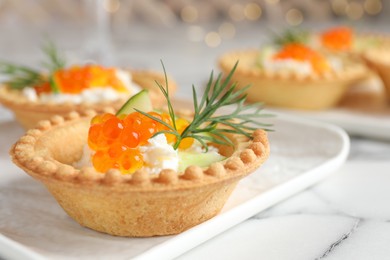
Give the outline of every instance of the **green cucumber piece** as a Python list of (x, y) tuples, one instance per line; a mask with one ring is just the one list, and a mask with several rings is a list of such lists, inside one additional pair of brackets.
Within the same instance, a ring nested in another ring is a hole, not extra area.
[(221, 161), (225, 159), (225, 157), (213, 151), (211, 152), (207, 152), (203, 153), (195, 152), (179, 151), (178, 156), (179, 154), (179, 171), (181, 171), (185, 170), (188, 166), (192, 165), (196, 165), (200, 167), (205, 167), (215, 162)]
[(54, 77), (55, 76), (50, 76), (49, 81), (50, 87), (53, 93), (55, 94), (59, 94), (61, 92), (59, 87)]
[(116, 114), (117, 116), (122, 115), (126, 115), (136, 111), (135, 109), (145, 112), (149, 112), (153, 110), (152, 103), (149, 96), (148, 90), (144, 89), (139, 92), (128, 99), (124, 105), (120, 108)]
[(275, 52), (275, 49), (271, 46), (263, 46), (265, 47), (261, 48), (257, 61), (257, 64), (260, 68), (264, 68), (264, 64), (267, 60), (271, 58)]

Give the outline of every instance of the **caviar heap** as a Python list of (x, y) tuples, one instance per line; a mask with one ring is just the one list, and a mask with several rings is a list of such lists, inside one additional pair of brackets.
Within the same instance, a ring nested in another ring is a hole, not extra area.
[[(98, 115), (92, 118), (88, 136), (88, 144), (90, 149), (94, 151), (92, 158), (92, 164), (96, 170), (103, 173), (112, 168), (119, 169), (122, 174), (130, 174), (144, 166), (143, 156), (140, 151), (140, 146), (147, 145), (149, 139), (156, 133), (168, 129), (164, 125), (138, 112), (134, 112), (127, 115), (120, 115), (118, 116), (108, 113)], [(147, 113), (172, 126), (171, 117), (166, 113), (149, 112)], [(181, 133), (189, 125), (188, 121), (182, 118), (178, 118), (175, 122), (178, 132)], [(179, 149), (188, 149), (195, 141), (191, 138), (185, 138), (180, 144)], [(173, 143), (177, 140), (174, 134), (165, 134), (168, 143)]]
[(95, 64), (66, 66), (66, 62), (63, 56), (57, 50), (53, 43), (49, 42), (42, 47), (47, 59), (43, 63), (47, 71), (43, 71), (16, 64), (0, 61), (0, 73), (5, 75), (8, 79), (5, 83), (11, 88), (20, 90), (25, 88), (32, 87), (38, 95), (45, 93), (81, 94), (85, 89), (94, 88), (105, 88), (109, 87), (119, 92), (123, 92), (128, 93), (127, 79), (128, 75), (115, 68), (105, 67)]
[(351, 29), (347, 27), (337, 27), (329, 30), (325, 32), (321, 35), (321, 41), (323, 46), (331, 50), (340, 51), (346, 51), (351, 49), (352, 48), (353, 40), (353, 33)]
[(53, 88), (52, 85), (54, 85), (58, 92), (70, 94), (77, 94), (88, 88), (100, 87), (104, 87), (109, 86), (120, 92), (126, 92), (127, 89), (123, 82), (117, 77), (115, 68), (106, 68), (99, 65), (94, 65), (90, 65), (80, 66), (73, 66), (69, 68), (63, 69), (58, 70), (53, 73), (51, 81), (47, 81), (39, 85), (35, 86), (35, 89), (38, 94), (52, 92)]
[(284, 46), (282, 48), (279, 52), (275, 54), (273, 58), (277, 60), (291, 59), (299, 61), (308, 61), (311, 65), (314, 71), (318, 73), (322, 73), (330, 70), (331, 68), (329, 64), (325, 58), (321, 54), (302, 44), (296, 43), (292, 43)]

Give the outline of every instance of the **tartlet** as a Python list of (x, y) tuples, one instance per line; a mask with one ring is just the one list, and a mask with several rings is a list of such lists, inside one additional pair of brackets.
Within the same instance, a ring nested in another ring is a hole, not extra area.
[(339, 70), (331, 70), (324, 73), (313, 73), (306, 75), (299, 74), (292, 71), (270, 71), (258, 66), (258, 58), (261, 51), (257, 49), (250, 50), (234, 51), (225, 54), (220, 57), (218, 62), (220, 68), (223, 73), (227, 73), (234, 65), (239, 60), (239, 64), (233, 80), (238, 82), (238, 88), (251, 84), (251, 88), (247, 89), (248, 97), (248, 101), (257, 102), (263, 102), (270, 106), (284, 107), (297, 109), (314, 110), (326, 109), (336, 105), (350, 86), (364, 77), (367, 72), (365, 66), (360, 63), (355, 63), (353, 58), (342, 56), (337, 57), (342, 61), (343, 68)]
[(364, 52), (362, 55), (368, 66), (378, 73), (378, 74), (382, 81), (386, 91), (387, 100), (389, 101), (390, 99), (390, 52), (388, 48), (390, 45), (386, 47), (384, 46), (380, 48), (371, 49)]
[[(239, 180), (256, 170), (269, 156), (270, 149), (266, 132), (268, 125), (258, 121), (258, 117), (269, 116), (261, 113), (262, 107), (255, 105), (245, 105), (245, 96), (233, 91), (236, 84), (231, 85), (228, 92), (222, 93), (230, 83), (219, 75), (214, 84), (212, 77), (201, 99), (197, 99), (196, 91), (193, 87), (194, 110), (175, 110), (169, 97), (169, 88), (158, 84), (167, 102), (167, 110), (155, 110), (146, 90), (140, 92), (132, 97), (114, 114), (110, 112), (96, 114), (96, 111), (73, 112), (66, 116), (57, 115), (49, 120), (40, 121), (36, 128), (31, 129), (12, 146), (10, 154), (14, 163), (34, 178), (42, 182), (66, 212), (81, 225), (97, 231), (119, 236), (144, 237), (175, 234), (182, 232), (213, 217), (220, 211)], [(233, 110), (218, 114), (219, 108), (236, 104)], [(191, 155), (189, 160), (179, 156), (180, 150)], [(210, 158), (210, 150), (218, 151), (217, 157)], [(202, 163), (193, 161), (202, 154)], [(229, 74), (228, 79), (234, 72), (234, 68)]]
[(382, 34), (366, 32), (359, 32), (349, 27), (344, 26), (340, 26), (327, 29), (319, 35), (312, 36), (318, 39), (314, 40), (325, 51), (354, 57), (357, 62), (361, 62), (367, 65), (367, 70), (366, 77), (362, 79), (359, 83), (351, 87), (346, 93), (340, 102), (340, 106), (368, 110), (380, 110), (386, 107), (386, 96), (384, 87), (380, 84), (378, 84), (379, 78), (383, 78), (369, 61), (365, 57), (365, 53), (373, 50), (382, 49), (389, 44), (389, 37)]
[[(16, 119), (25, 129), (29, 129), (33, 127), (41, 120), (48, 119), (55, 115), (60, 115), (64, 116), (68, 114), (72, 111), (82, 112), (88, 109), (92, 109), (101, 112), (107, 107), (112, 107), (119, 109), (123, 103), (127, 100), (127, 96), (114, 101), (104, 101), (95, 103), (87, 102), (83, 102), (76, 104), (70, 102), (62, 103), (34, 101), (31, 101), (24, 96), (20, 90), (11, 89), (8, 85), (0, 85), (0, 103), (11, 110), (13, 112)], [(155, 83), (156, 80), (165, 86), (165, 78), (163, 74), (151, 71), (141, 70), (127, 70), (131, 73), (133, 82), (142, 88), (148, 89), (155, 106), (159, 106), (163, 104), (165, 100)], [(169, 79), (169, 87), (172, 95), (176, 89), (176, 83), (171, 79)]]
[(104, 174), (99, 173), (91, 167), (87, 167), (80, 170), (71, 165), (80, 159), (87, 137), (90, 120), (95, 113), (91, 111), (81, 115), (77, 112), (73, 112), (65, 117), (56, 116), (49, 120), (41, 121), (36, 128), (28, 130), (26, 134), (17, 141), (10, 151), (13, 162), (31, 176), (43, 183), (65, 211), (75, 220), (83, 226), (102, 232), (119, 236), (144, 237), (162, 235), (176, 234), (181, 232), (213, 217), (220, 211), (239, 180), (255, 170), (266, 160), (269, 154), (269, 145), (266, 133), (262, 130), (254, 131), (252, 141), (242, 136), (229, 136), (236, 145), (234, 150), (229, 147), (219, 147), (220, 153), (229, 157), (225, 161), (214, 163), (208, 167), (188, 166), (183, 173), (177, 173), (171, 170), (162, 170), (158, 175), (150, 175), (141, 169), (131, 175), (121, 175), (118, 170), (110, 170)]

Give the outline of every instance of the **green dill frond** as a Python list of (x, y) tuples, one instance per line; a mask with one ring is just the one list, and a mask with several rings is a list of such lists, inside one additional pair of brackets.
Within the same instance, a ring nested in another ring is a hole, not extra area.
[(41, 84), (45, 82), (46, 80), (41, 74), (34, 70), (28, 67), (19, 65), (15, 65), (10, 63), (4, 62), (0, 62), (0, 74), (4, 75), (8, 78), (5, 83), (9, 86), (14, 89), (22, 89), (25, 87), (29, 87)]
[(290, 28), (281, 33), (272, 32), (272, 43), (280, 47), (285, 46), (283, 45), (294, 43), (307, 44), (308, 40), (309, 40), (309, 36), (308, 32), (301, 30), (296, 29), (292, 29)]
[[(246, 105), (246, 91), (249, 86), (240, 89), (236, 89), (236, 83), (231, 84), (231, 79), (237, 67), (238, 61), (224, 80), (221, 73), (214, 82), (213, 71), (211, 74), (203, 96), (198, 101), (196, 90), (194, 86), (192, 86), (194, 115), (192, 120), (182, 133), (179, 133), (176, 128), (175, 121), (176, 115), (172, 103), (169, 96), (167, 80), (165, 88), (156, 82), (166, 99), (168, 107), (168, 112), (174, 125), (172, 126), (153, 116), (139, 110), (139, 112), (160, 123), (166, 126), (169, 129), (155, 134), (167, 133), (175, 135), (177, 137), (176, 141), (173, 145), (174, 149), (178, 148), (183, 139), (188, 138), (193, 138), (198, 141), (207, 150), (207, 143), (214, 143), (232, 146), (232, 142), (226, 136), (226, 134), (237, 134), (244, 135), (251, 139), (251, 132), (259, 128), (266, 130), (271, 130), (269, 127), (273, 125), (259, 122), (259, 118), (266, 117), (270, 115), (262, 113), (263, 107), (260, 103)], [(226, 113), (219, 113), (221, 108), (235, 104), (235, 108)], [(167, 75), (163, 64), (165, 78), (167, 79)]]
[(52, 41), (49, 40), (49, 41), (44, 44), (42, 48), (43, 51), (48, 59), (48, 60), (43, 62), (43, 66), (48, 69), (51, 73), (64, 68), (66, 64), (66, 62), (64, 58), (58, 51), (55, 45)]
[(59, 90), (55, 83), (53, 79), (53, 74), (58, 70), (64, 68), (66, 63), (65, 60), (59, 53), (53, 42), (49, 41), (42, 47), (42, 49), (48, 59), (43, 62), (43, 66), (48, 70), (47, 77), (40, 71), (24, 66), (0, 61), (0, 74), (4, 75), (7, 79), (5, 83), (11, 88), (16, 89), (22, 89), (26, 87), (32, 87), (40, 85), (44, 83), (49, 83), (51, 88), (54, 93), (58, 93)]

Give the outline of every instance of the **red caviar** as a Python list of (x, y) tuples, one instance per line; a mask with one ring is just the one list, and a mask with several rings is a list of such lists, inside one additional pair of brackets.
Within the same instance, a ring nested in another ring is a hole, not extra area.
[(50, 82), (49, 84), (49, 82), (45, 82), (43, 83), (34, 87), (35, 90), (38, 95), (42, 93), (46, 93), (51, 92)]
[(353, 32), (351, 28), (345, 27), (337, 27), (329, 30), (325, 32), (321, 35), (321, 41), (323, 46), (329, 49), (339, 51), (343, 51), (350, 50), (352, 46), (353, 40)]
[[(138, 148), (143, 145), (146, 145), (149, 139), (158, 131), (167, 130), (166, 126), (138, 112), (134, 112), (124, 116), (118, 116), (108, 113), (98, 115), (92, 118), (88, 136), (88, 144), (91, 149), (95, 151), (92, 157), (92, 163), (96, 170), (100, 172), (105, 172), (109, 169), (113, 168), (118, 169), (124, 174), (132, 173), (141, 168), (144, 164), (142, 155)], [(150, 112), (149, 114), (170, 125), (173, 125), (169, 115), (165, 113)], [(187, 120), (180, 118), (175, 121), (178, 133), (182, 133), (189, 124)], [(184, 138), (179, 146), (179, 149), (187, 149), (194, 143), (194, 138)], [(165, 134), (169, 143), (174, 143), (176, 139), (175, 135)]]
[[(186, 120), (182, 118), (180, 118), (175, 121), (176, 124), (177, 132), (181, 134), (186, 128), (189, 124), (190, 123)], [(194, 140), (193, 138), (185, 138), (180, 142), (179, 147), (179, 149), (186, 149), (193, 145)], [(171, 134), (167, 134), (166, 136), (169, 143), (173, 143), (177, 141), (177, 137)]]
[(77, 94), (88, 88), (100, 87), (104, 87), (109, 86), (120, 92), (126, 92), (127, 89), (123, 82), (117, 77), (115, 68), (106, 68), (99, 65), (92, 65), (78, 66), (73, 66), (69, 68), (58, 70), (53, 73), (53, 79), (51, 83), (45, 83), (35, 87), (38, 94), (51, 91), (50, 84), (55, 84), (61, 93), (73, 94)]
[(283, 47), (279, 52), (275, 54), (274, 59), (278, 60), (289, 59), (293, 59), (299, 61), (308, 61), (312, 65), (314, 72), (321, 73), (330, 70), (330, 67), (326, 59), (319, 53), (304, 45), (296, 43), (291, 43), (293, 44), (288, 44)]

